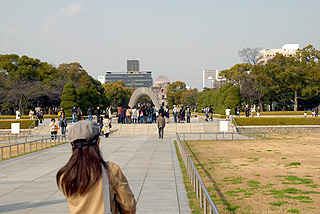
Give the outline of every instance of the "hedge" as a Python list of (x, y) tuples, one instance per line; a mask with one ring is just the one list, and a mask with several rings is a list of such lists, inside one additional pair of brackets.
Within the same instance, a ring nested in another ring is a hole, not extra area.
[[(16, 119), (16, 115), (0, 115), (0, 120), (3, 119)], [(45, 120), (47, 118), (58, 118), (58, 115), (44, 115)], [(20, 119), (28, 119), (31, 118), (27, 115), (22, 115)], [(34, 115), (34, 119), (36, 119), (36, 115)]]
[(320, 125), (320, 117), (270, 117), (235, 117), (236, 122), (238, 126), (254, 126), (273, 125)]
[[(34, 120), (27, 119), (25, 120), (1, 120), (0, 125), (0, 129), (11, 129), (11, 123), (20, 123), (20, 129), (28, 129), (33, 122)], [(38, 120), (35, 120), (35, 121), (31, 128), (33, 128), (38, 125)]]
[[(260, 115), (263, 116), (281, 115), (304, 115), (304, 111), (264, 111), (263, 113), (262, 111)], [(309, 115), (312, 115), (312, 112), (311, 111), (307, 111), (308, 116)], [(240, 115), (245, 115), (245, 112), (241, 112)], [(251, 117), (251, 112), (249, 113), (250, 115)], [(257, 113), (254, 114), (257, 115)]]

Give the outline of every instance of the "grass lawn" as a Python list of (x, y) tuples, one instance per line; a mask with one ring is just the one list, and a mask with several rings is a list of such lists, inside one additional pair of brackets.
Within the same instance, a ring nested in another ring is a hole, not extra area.
[(220, 212), (223, 213), (320, 213), (320, 161), (319, 157), (320, 151), (320, 134), (273, 134), (268, 136), (267, 140), (247, 141), (189, 141), (183, 142), (185, 147), (189, 152), (207, 188)]
[[(55, 146), (54, 140), (50, 145), (50, 140), (48, 140), (46, 144), (44, 141), (43, 143), (39, 142), (35, 143), (31, 143), (25, 144), (26, 145), (21, 144), (17, 146), (12, 146), (11, 149), (11, 158), (17, 157), (23, 155), (38, 151), (48, 148), (63, 144), (67, 142), (58, 143), (58, 139)], [(6, 147), (0, 150), (0, 155), (3, 155), (3, 161), (4, 160), (10, 159), (10, 147)], [(7, 146), (11, 144), (1, 144), (0, 142), (0, 147), (3, 146)], [(19, 150), (19, 154), (18, 156), (18, 152)], [(26, 153), (23, 152), (25, 151)], [(1, 158), (0, 161), (1, 163)]]

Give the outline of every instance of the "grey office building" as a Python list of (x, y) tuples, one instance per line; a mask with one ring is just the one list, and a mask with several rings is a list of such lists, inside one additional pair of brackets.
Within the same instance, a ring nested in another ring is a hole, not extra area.
[(127, 71), (140, 71), (139, 64), (139, 60), (127, 60)]
[(106, 84), (112, 82), (116, 83), (122, 80), (125, 84), (124, 88), (125, 87), (136, 89), (142, 87), (151, 87), (153, 84), (152, 71), (106, 71), (105, 78), (105, 82)]

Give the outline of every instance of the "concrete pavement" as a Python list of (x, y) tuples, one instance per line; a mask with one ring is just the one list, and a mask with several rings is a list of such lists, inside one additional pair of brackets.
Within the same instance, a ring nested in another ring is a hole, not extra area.
[[(170, 214), (183, 213), (191, 213), (188, 202), (173, 142), (173, 135), (165, 135), (165, 139), (158, 139), (157, 135), (116, 136), (114, 135), (109, 138), (101, 138), (101, 149), (104, 159), (110, 161), (117, 163), (123, 170), (135, 195), (137, 202), (137, 213), (166, 213)], [(57, 172), (68, 160), (71, 154), (71, 147), (69, 143), (56, 147), (9, 160), (0, 163), (0, 213), (69, 213), (67, 201), (58, 189), (56, 185), (55, 176)]]

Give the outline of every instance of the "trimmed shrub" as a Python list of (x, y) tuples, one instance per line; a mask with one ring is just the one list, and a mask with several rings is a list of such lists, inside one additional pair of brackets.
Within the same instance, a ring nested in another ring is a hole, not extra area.
[(273, 125), (320, 125), (320, 117), (313, 117), (315, 118), (310, 117), (304, 118), (306, 117), (235, 117), (236, 122), (238, 126), (254, 126)]
[[(25, 120), (1, 120), (0, 125), (0, 129), (11, 129), (11, 123), (20, 123), (20, 129), (28, 129), (33, 122), (33, 120), (27, 119)], [(33, 128), (37, 126), (38, 124), (38, 120), (35, 120), (35, 121), (31, 128)]]
[(71, 116), (71, 109), (74, 107), (72, 106), (77, 106), (77, 94), (74, 85), (70, 82), (64, 86), (61, 98), (61, 106), (65, 111), (66, 116)]

